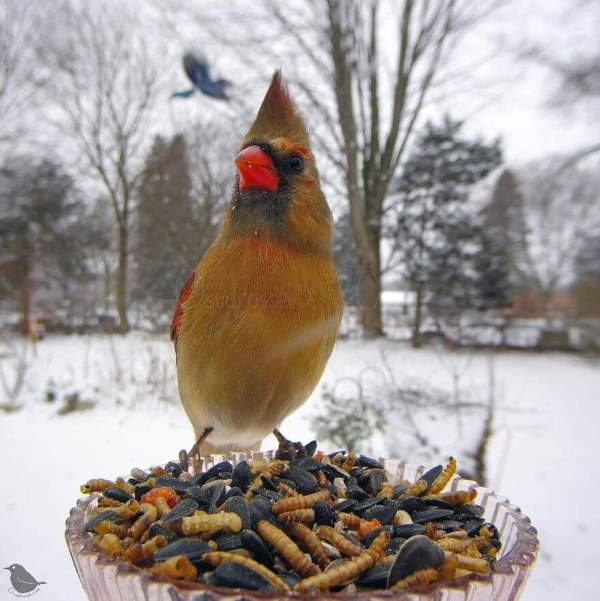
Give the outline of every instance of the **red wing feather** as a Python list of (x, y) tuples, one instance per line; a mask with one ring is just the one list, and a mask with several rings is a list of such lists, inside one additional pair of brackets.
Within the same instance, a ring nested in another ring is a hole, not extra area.
[(182, 288), (177, 302), (174, 309), (170, 331), (170, 337), (176, 347), (178, 335), (183, 315), (183, 306), (191, 294), (195, 277), (195, 271), (192, 271)]

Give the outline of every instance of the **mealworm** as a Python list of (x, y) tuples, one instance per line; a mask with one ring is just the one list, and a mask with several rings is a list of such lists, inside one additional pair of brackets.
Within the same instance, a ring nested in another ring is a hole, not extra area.
[(300, 523), (310, 526), (314, 523), (315, 518), (314, 509), (297, 509), (291, 511), (285, 512), (278, 515), (278, 518), (283, 524)]
[(399, 590), (407, 588), (411, 586), (428, 584), (438, 579), (440, 574), (438, 570), (433, 568), (429, 568), (416, 571), (403, 579), (396, 582), (389, 590)]
[(409, 486), (399, 497), (401, 499), (411, 496), (420, 496), (426, 491), (429, 486), (428, 481), (420, 479)]
[(172, 557), (149, 568), (152, 572), (160, 575), (176, 579), (196, 580), (197, 576), (197, 569), (187, 557), (183, 555), (178, 555)]
[(112, 509), (121, 519), (126, 520), (130, 519), (139, 512), (140, 508), (140, 503), (132, 498), (131, 500), (123, 504), (119, 507), (115, 507)]
[(154, 523), (158, 517), (158, 511), (155, 505), (147, 503), (140, 504), (140, 509), (143, 513), (132, 525), (129, 529), (129, 536), (137, 540), (143, 535), (153, 522)]
[(219, 531), (232, 532), (239, 532), (242, 528), (242, 523), (241, 519), (236, 513), (228, 512), (209, 514), (203, 511), (197, 511), (191, 516), (182, 518), (181, 525), (181, 530), (185, 535), (203, 532), (215, 532)]
[(317, 527), (316, 532), (317, 536), (331, 543), (342, 553), (349, 556), (360, 556), (364, 549), (356, 545), (342, 534), (330, 526), (321, 525)]
[(489, 564), (487, 560), (468, 556), (463, 554), (456, 554), (446, 551), (446, 557), (454, 557), (458, 562), (458, 567), (474, 572), (484, 574), (488, 573), (489, 569)]
[(302, 580), (295, 585), (294, 590), (300, 592), (307, 592), (313, 588), (321, 590), (325, 588), (330, 588), (353, 578), (362, 572), (374, 566), (375, 564), (383, 555), (389, 539), (389, 533), (385, 532), (381, 532), (373, 542), (369, 548), (357, 556), (335, 568), (328, 571)]
[(87, 483), (80, 486), (80, 490), (82, 494), (88, 494), (92, 492), (101, 492), (110, 487), (115, 486), (114, 482), (110, 480), (98, 478), (99, 479), (92, 479), (87, 481)]
[(275, 460), (268, 463), (262, 471), (258, 472), (253, 481), (248, 488), (248, 489), (244, 496), (248, 499), (252, 498), (254, 494), (251, 489), (262, 487), (262, 476), (272, 479), (277, 476), (288, 466), (288, 462), (280, 460)]
[(325, 569), (331, 562), (325, 551), (321, 542), (317, 535), (309, 528), (303, 524), (299, 523), (292, 523), (287, 527), (296, 540), (302, 544), (321, 569)]
[(124, 524), (117, 524), (109, 520), (105, 520), (98, 523), (94, 528), (94, 532), (99, 535), (104, 535), (110, 533), (116, 534), (121, 540), (127, 535), (128, 527)]
[(124, 551), (122, 543), (120, 539), (116, 534), (112, 533), (108, 533), (103, 535), (98, 543), (100, 548), (106, 553), (112, 556), (121, 555)]
[(167, 540), (165, 536), (161, 535), (157, 535), (147, 541), (143, 544), (137, 543), (126, 549), (123, 553), (124, 558), (133, 563), (139, 563), (150, 560), (154, 555), (157, 550), (163, 547), (167, 544)]
[(202, 560), (215, 567), (229, 561), (240, 563), (254, 570), (262, 575), (271, 585), (280, 590), (285, 591), (289, 591), (290, 587), (273, 572), (265, 566), (254, 560), (243, 555), (226, 552), (220, 552), (219, 551), (206, 553), (202, 556)]
[(432, 495), (433, 497), (444, 501), (452, 505), (458, 505), (470, 503), (474, 501), (477, 495), (476, 490), (472, 489), (467, 491), (453, 491)]
[(442, 491), (448, 483), (456, 471), (457, 463), (455, 457), (450, 457), (447, 464), (445, 468), (435, 480), (430, 488), (429, 493), (432, 494), (436, 494)]
[(300, 495), (293, 497), (286, 497), (276, 502), (272, 507), (273, 513), (278, 514), (298, 509), (306, 509), (312, 507), (317, 501), (329, 501), (331, 496), (329, 490), (325, 489), (320, 491), (306, 495)]
[(294, 497), (299, 495), (299, 493), (294, 489), (290, 486), (284, 482), (281, 481), (278, 483), (278, 487), (282, 494), (287, 497)]
[(117, 477), (115, 480), (115, 486), (133, 496), (135, 491), (135, 489), (133, 485), (126, 481), (121, 477)]
[(308, 576), (313, 575), (319, 572), (318, 568), (300, 549), (297, 544), (280, 529), (265, 520), (260, 520), (257, 524), (256, 529), (257, 533), (267, 542), (272, 545), (294, 570), (302, 576)]

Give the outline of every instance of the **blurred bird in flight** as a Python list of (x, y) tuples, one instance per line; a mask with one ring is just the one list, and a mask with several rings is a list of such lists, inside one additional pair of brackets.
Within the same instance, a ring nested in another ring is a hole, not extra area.
[(339, 328), (343, 303), (332, 255), (332, 215), (320, 185), (315, 159), (311, 150), (307, 129), (288, 93), (280, 73), (276, 72), (252, 126), (243, 138), (235, 162), (237, 170), (232, 197), (216, 239), (185, 283), (173, 314), (171, 333), (176, 352), (179, 393), (198, 440), (190, 454), (222, 453), (231, 450), (249, 451), (259, 449), (262, 440), (290, 413), (302, 405), (316, 387), (333, 348)]
[(210, 75), (209, 68), (206, 59), (195, 53), (187, 52), (183, 58), (183, 67), (186, 74), (194, 86), (186, 90), (175, 92), (171, 95), (171, 98), (187, 98), (191, 96), (198, 90), (206, 95), (216, 99), (225, 100), (229, 99), (226, 93), (226, 89), (232, 85), (230, 81), (223, 79), (212, 80)]

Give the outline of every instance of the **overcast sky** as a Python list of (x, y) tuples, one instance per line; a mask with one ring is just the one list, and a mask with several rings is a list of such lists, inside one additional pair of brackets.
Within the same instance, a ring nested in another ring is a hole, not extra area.
[(589, 50), (594, 45), (600, 44), (600, 2), (596, 0), (513, 0), (495, 14), (479, 29), (471, 33), (456, 55), (458, 61), (466, 65), (476, 63), (478, 57), (487, 58), (475, 71), (474, 76), (481, 84), (457, 111), (457, 115), (472, 115), (468, 125), (468, 131), (496, 131), (503, 139), (507, 163), (520, 163), (552, 153), (568, 152), (587, 143), (599, 142), (600, 126), (598, 113), (578, 106), (569, 111), (554, 110), (550, 105), (553, 95), (557, 92), (556, 80), (550, 72), (533, 62), (518, 60), (518, 49), (529, 43), (538, 44), (544, 51), (563, 60)]

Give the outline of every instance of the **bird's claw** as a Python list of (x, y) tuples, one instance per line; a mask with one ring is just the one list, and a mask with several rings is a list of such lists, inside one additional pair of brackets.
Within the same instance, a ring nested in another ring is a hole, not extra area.
[(292, 461), (307, 454), (304, 446), (301, 442), (293, 442), (284, 437), (276, 427), (273, 432), (279, 444), (278, 448), (275, 455), (275, 459), (282, 460), (288, 460)]

